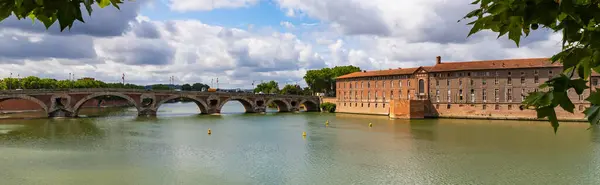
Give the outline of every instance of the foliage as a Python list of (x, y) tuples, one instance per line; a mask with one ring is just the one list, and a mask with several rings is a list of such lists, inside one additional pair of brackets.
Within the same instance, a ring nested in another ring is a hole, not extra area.
[(155, 85), (151, 85), (152, 90), (170, 90), (171, 88), (171, 86), (164, 84), (153, 84)]
[(278, 83), (272, 80), (268, 82), (259, 84), (257, 86), (254, 90), (255, 93), (261, 92), (266, 93), (277, 93), (279, 92), (279, 88)]
[[(466, 15), (463, 19), (476, 19), (468, 24), (473, 26), (468, 36), (483, 30), (490, 30), (498, 33), (498, 38), (508, 33), (508, 38), (514, 41), (518, 47), (522, 36), (527, 37), (532, 30), (536, 30), (541, 27), (562, 33), (562, 51), (551, 57), (552, 62), (561, 62), (563, 66), (563, 74), (548, 81), (540, 86), (547, 89), (543, 92), (530, 93), (524, 103), (527, 108), (535, 109), (539, 118), (548, 118), (556, 133), (559, 125), (554, 107), (559, 106), (566, 111), (573, 112), (574, 105), (566, 95), (567, 90), (574, 89), (579, 95), (589, 88), (585, 85), (593, 70), (600, 73), (600, 0), (522, 0), (518, 1), (510, 0), (476, 0), (471, 4), (479, 4), (479, 8), (472, 11)], [(591, 125), (597, 125), (600, 118), (600, 101), (596, 101), (600, 95), (596, 92), (591, 94), (587, 99), (592, 105), (584, 111)]]
[(4, 80), (0, 80), (0, 90), (6, 90), (7, 88), (6, 84)]
[(356, 67), (351, 65), (349, 66), (337, 66), (333, 68), (325, 68), (317, 70), (310, 70), (305, 74), (304, 79), (310, 88), (315, 92), (325, 92), (326, 94), (335, 95), (335, 78), (347, 74), (361, 71), (360, 67)]
[(192, 90), (195, 91), (205, 91), (209, 89), (210, 87), (209, 85), (201, 83), (194, 83), (192, 86)]
[(189, 84), (184, 84), (181, 86), (181, 90), (184, 91), (191, 91), (192, 90), (192, 86)]
[(44, 24), (47, 29), (58, 20), (61, 32), (67, 27), (70, 29), (75, 21), (76, 20), (83, 22), (82, 10), (84, 7), (90, 17), (93, 10), (92, 5), (96, 2), (99, 7), (102, 8), (111, 5), (119, 9), (119, 4), (123, 3), (123, 0), (4, 0), (0, 2), (0, 21), (5, 19), (14, 14), (19, 19), (31, 18), (33, 21), (38, 20)]
[(331, 112), (331, 113), (335, 112), (336, 108), (336, 104), (328, 102), (327, 102), (320, 104), (322, 111), (327, 112)]
[(303, 94), (303, 89), (298, 85), (294, 85), (288, 84), (284, 86), (284, 87), (280, 92), (280, 94), (287, 95), (299, 95)]
[(80, 88), (123, 88), (138, 89), (142, 89), (145, 87), (132, 84), (111, 83), (107, 83), (97, 80), (87, 78), (79, 79), (75, 81), (69, 80), (59, 80), (47, 78), (41, 78), (33, 76), (29, 76), (21, 79), (15, 78), (6, 78), (2, 80), (3, 84), (6, 85), (6, 89), (57, 89)]
[(313, 95), (313, 91), (308, 87), (304, 87), (306, 88), (303, 88), (302, 93), (302, 95), (309, 96)]

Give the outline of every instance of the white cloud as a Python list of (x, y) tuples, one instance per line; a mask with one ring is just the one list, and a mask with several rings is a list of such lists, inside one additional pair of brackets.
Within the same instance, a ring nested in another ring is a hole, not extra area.
[(280, 22), (280, 25), (288, 29), (294, 29), (295, 27), (293, 23), (287, 21), (284, 21)]
[[(208, 82), (218, 77), (222, 88), (250, 88), (252, 80), (261, 81), (278, 80), (282, 85), (286, 83), (303, 83), (302, 77), (306, 70), (339, 65), (354, 65), (369, 70), (432, 65), (439, 54), (444, 61), (457, 61), (533, 57), (548, 57), (560, 49), (560, 35), (544, 31), (535, 33), (529, 38), (523, 40), (521, 49), (505, 38), (496, 39), (495, 35), (484, 32), (466, 40), (467, 25), (455, 22), (469, 9), (468, 0), (453, 1), (443, 0), (400, 1), (374, 0), (368, 1), (350, 0), (328, 1), (306, 0), (276, 0), (284, 14), (291, 16), (308, 16), (318, 20), (313, 23), (293, 24), (285, 21), (277, 22), (288, 29), (294, 29), (293, 33), (282, 33), (264, 26), (255, 26), (249, 22), (247, 30), (206, 24), (196, 20), (154, 20), (138, 14), (139, 5), (132, 5), (121, 12), (127, 18), (111, 24), (101, 21), (113, 28), (97, 29), (103, 25), (99, 23), (61, 34), (55, 31), (44, 32), (36, 27), (27, 27), (28, 21), (18, 22), (11, 20), (0, 25), (0, 75), (8, 76), (10, 72), (23, 76), (33, 75), (63, 79), (70, 73), (75, 73), (77, 77), (88, 76), (111, 82), (118, 82), (122, 73), (126, 73), (126, 81), (140, 84), (167, 83), (170, 76), (175, 76), (178, 83)], [(196, 1), (172, 0), (171, 8), (179, 11), (206, 10), (217, 8), (231, 8), (251, 6), (260, 0), (232, 0)], [(116, 17), (119, 12), (106, 10), (94, 15), (95, 19), (102, 20)]]

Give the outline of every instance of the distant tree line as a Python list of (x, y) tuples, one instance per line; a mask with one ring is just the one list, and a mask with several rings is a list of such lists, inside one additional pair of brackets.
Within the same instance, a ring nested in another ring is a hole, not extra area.
[(361, 68), (350, 65), (348, 66), (338, 66), (331, 68), (324, 68), (316, 70), (308, 70), (304, 77), (303, 77), (307, 84), (310, 89), (315, 92), (320, 92), (324, 93), (328, 96), (335, 96), (336, 88), (336, 78), (343, 75), (349, 74), (355, 72), (360, 72)]
[(157, 84), (146, 86), (132, 84), (114, 83), (108, 83), (90, 78), (83, 78), (75, 80), (59, 80), (48, 78), (41, 78), (33, 76), (22, 78), (8, 78), (0, 79), (0, 90), (15, 89), (62, 89), (85, 88), (112, 88), (135, 89), (169, 90), (174, 89), (181, 89), (187, 91), (199, 91), (209, 89), (208, 85), (200, 83), (196, 83), (192, 85), (187, 84), (181, 85)]

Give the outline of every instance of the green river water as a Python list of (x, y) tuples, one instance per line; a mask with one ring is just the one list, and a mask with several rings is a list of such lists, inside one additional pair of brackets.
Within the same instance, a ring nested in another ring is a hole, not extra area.
[[(563, 123), (556, 136), (547, 122), (436, 119), (416, 120), (391, 120), (384, 116), (377, 116), (319, 113), (288, 113), (242, 114), (242, 104), (228, 103), (220, 115), (196, 115), (198, 110), (193, 103), (166, 104), (155, 118), (137, 118), (132, 110), (105, 111), (96, 117), (73, 119), (0, 120), (0, 185), (107, 185), (132, 184), (140, 185), (203, 184), (340, 184), (540, 184), (600, 184), (600, 130), (588, 129), (587, 123)], [(212, 129), (212, 135), (207, 134), (208, 129)], [(330, 121), (328, 128), (323, 123)], [(308, 135), (302, 138), (302, 132)]]

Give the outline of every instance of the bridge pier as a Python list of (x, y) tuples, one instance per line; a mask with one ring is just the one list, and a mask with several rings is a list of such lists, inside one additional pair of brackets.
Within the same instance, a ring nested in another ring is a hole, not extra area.
[(156, 110), (148, 109), (143, 109), (145, 110), (141, 110), (138, 112), (138, 116), (143, 117), (155, 117), (157, 115), (157, 111)]
[(77, 115), (70, 111), (62, 109), (59, 109), (52, 112), (48, 113), (48, 117), (50, 118), (63, 117), (77, 117)]

